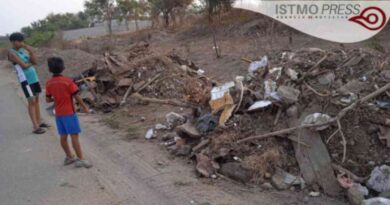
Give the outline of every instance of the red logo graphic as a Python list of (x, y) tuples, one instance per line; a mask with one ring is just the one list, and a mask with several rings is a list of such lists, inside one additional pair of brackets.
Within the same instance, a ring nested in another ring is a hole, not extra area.
[(386, 23), (387, 19), (385, 12), (381, 9), (377, 7), (368, 7), (362, 11), (360, 15), (351, 18), (348, 20), (359, 24), (369, 30), (375, 31), (380, 29), (384, 27)]

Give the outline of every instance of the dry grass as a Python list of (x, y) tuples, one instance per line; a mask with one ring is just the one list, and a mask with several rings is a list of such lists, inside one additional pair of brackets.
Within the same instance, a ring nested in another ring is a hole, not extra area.
[(280, 163), (281, 159), (281, 155), (278, 149), (276, 148), (271, 148), (262, 153), (258, 153), (247, 157), (243, 160), (243, 166), (253, 171), (254, 171), (254, 180), (257, 182), (261, 182), (264, 178), (266, 172), (271, 173), (273, 172), (275, 167)]
[(113, 129), (119, 129), (120, 127), (120, 123), (115, 114), (111, 115), (102, 119), (103, 122), (108, 126)]

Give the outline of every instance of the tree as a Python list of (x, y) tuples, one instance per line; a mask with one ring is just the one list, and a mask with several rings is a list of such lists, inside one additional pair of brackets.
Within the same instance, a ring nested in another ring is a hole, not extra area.
[(90, 0), (85, 2), (84, 7), (85, 5), (85, 10), (88, 15), (98, 19), (106, 21), (108, 29), (109, 34), (111, 35), (112, 33), (112, 20), (115, 13), (115, 1), (113, 0)]
[(211, 23), (213, 20), (213, 16), (218, 13), (219, 15), (220, 13), (220, 12), (224, 10), (227, 11), (231, 9), (233, 4), (235, 0), (204, 0), (205, 2), (206, 7), (205, 9), (207, 12), (209, 20)]
[(221, 56), (221, 49), (218, 44), (216, 33), (216, 30), (214, 22), (214, 15), (216, 14), (220, 14), (220, 12), (224, 10), (227, 11), (231, 9), (233, 4), (235, 0), (204, 0), (205, 5), (205, 9), (208, 16), (209, 22), (211, 24), (213, 32), (213, 41), (214, 47), (216, 54), (217, 58), (220, 58)]
[(135, 21), (136, 29), (138, 32), (139, 28), (138, 22), (139, 18), (145, 14), (147, 9), (147, 3), (143, 0), (117, 0), (118, 5), (118, 9), (120, 12), (120, 20), (125, 19), (126, 29), (129, 30), (128, 23), (128, 21), (132, 19)]
[(85, 18), (81, 18), (81, 14), (64, 13), (66, 14), (50, 14), (44, 19), (33, 22), (31, 25), (23, 28), (21, 30), (27, 37), (26, 42), (35, 46), (39, 46), (44, 44), (48, 42), (55, 36), (58, 31), (62, 30), (66, 30), (82, 28), (88, 27), (89, 21)]
[(149, 4), (150, 4), (151, 8), (152, 17), (157, 17), (162, 13), (165, 23), (166, 26), (169, 26), (169, 19), (172, 15), (172, 11), (173, 12), (175, 8), (182, 7), (186, 7), (190, 4), (191, 4), (193, 0), (148, 0)]

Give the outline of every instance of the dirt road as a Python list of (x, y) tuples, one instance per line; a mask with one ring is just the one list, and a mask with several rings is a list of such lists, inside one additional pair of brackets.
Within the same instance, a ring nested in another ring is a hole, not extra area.
[[(94, 163), (94, 168), (88, 170), (62, 166), (63, 155), (55, 129), (51, 128), (45, 135), (31, 135), (30, 124), (24, 102), (17, 84), (14, 80), (14, 75), (0, 64), (0, 194), (1, 204), (14, 205), (62, 205), (74, 204), (81, 205), (111, 205), (123, 204), (146, 205), (203, 204), (265, 204), (341, 204), (343, 203), (324, 197), (308, 199), (293, 193), (279, 192), (259, 192), (255, 189), (250, 190), (240, 185), (234, 185), (222, 180), (210, 181), (195, 178), (191, 166), (185, 166), (182, 160), (169, 158), (167, 154), (151, 143), (145, 143), (141, 141), (126, 141), (121, 133), (117, 133), (101, 125), (97, 116), (81, 116), (84, 131), (81, 139), (86, 157)], [(54, 126), (53, 118), (43, 111), (44, 119)], [(42, 103), (43, 107), (48, 106)]]

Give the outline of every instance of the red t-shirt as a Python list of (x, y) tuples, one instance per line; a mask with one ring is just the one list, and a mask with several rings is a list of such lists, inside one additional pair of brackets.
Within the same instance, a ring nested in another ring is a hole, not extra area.
[(46, 96), (48, 97), (52, 97), (54, 100), (55, 110), (56, 116), (62, 116), (71, 115), (75, 113), (75, 110), (73, 100), (73, 95), (77, 93), (79, 90), (78, 91), (78, 86), (74, 83), (72, 79), (59, 75), (60, 76), (55, 76), (46, 82)]

